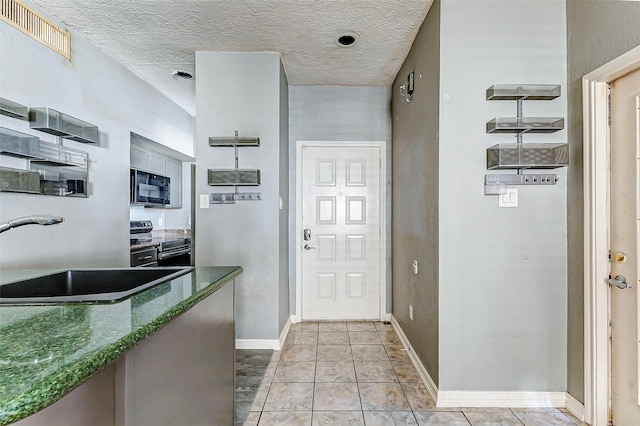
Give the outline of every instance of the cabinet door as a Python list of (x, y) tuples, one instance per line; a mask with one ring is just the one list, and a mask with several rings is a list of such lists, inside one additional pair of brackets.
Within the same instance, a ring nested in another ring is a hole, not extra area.
[(148, 153), (149, 159), (149, 172), (161, 175), (166, 176), (166, 171), (165, 156), (151, 152)]
[(148, 151), (138, 147), (132, 145), (130, 148), (130, 168), (137, 169), (145, 171), (149, 171), (149, 155)]
[(172, 159), (166, 158), (166, 174), (170, 179), (170, 204), (165, 207), (172, 208), (182, 208), (182, 162)]

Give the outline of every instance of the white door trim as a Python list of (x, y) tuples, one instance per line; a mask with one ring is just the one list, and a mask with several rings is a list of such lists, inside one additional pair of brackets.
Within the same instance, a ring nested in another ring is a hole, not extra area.
[(583, 77), (583, 121), (584, 237), (584, 354), (585, 362), (584, 371), (585, 393), (584, 398), (585, 422), (595, 425), (607, 424), (609, 399), (608, 338), (608, 286), (606, 282), (609, 272), (608, 252), (609, 248), (609, 160), (610, 156), (608, 114), (609, 103), (607, 85), (616, 79), (640, 67), (640, 47), (637, 47), (595, 70)]
[(300, 321), (302, 317), (301, 313), (302, 305), (302, 269), (301, 265), (302, 259), (302, 209), (298, 206), (302, 198), (302, 151), (304, 147), (312, 147), (379, 148), (381, 162), (379, 187), (380, 191), (380, 227), (382, 231), (379, 248), (380, 263), (379, 315), (381, 320), (385, 318), (386, 308), (386, 231), (387, 227), (386, 208), (386, 141), (296, 141), (296, 212), (295, 239), (296, 249), (295, 253), (296, 265), (296, 307), (295, 322)]

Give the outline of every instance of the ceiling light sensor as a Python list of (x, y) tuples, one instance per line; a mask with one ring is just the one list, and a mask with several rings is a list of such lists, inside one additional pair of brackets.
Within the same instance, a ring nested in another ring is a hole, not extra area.
[(340, 34), (336, 40), (336, 44), (341, 47), (351, 47), (355, 45), (357, 41), (357, 37), (356, 34), (348, 32), (349, 33), (344, 33)]
[(176, 70), (172, 72), (172, 75), (178, 77), (185, 79), (193, 79), (193, 75), (190, 73), (186, 71), (178, 70)]

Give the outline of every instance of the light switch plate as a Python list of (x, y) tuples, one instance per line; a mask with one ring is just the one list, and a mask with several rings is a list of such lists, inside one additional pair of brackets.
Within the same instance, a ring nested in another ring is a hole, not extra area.
[(200, 194), (200, 208), (209, 208), (210, 203), (208, 194)]
[(518, 207), (518, 188), (507, 187), (505, 194), (498, 195), (499, 207), (510, 208)]

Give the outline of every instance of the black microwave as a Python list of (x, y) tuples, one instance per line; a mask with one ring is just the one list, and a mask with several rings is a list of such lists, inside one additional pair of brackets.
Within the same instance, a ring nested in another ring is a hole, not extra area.
[(135, 169), (130, 169), (130, 190), (131, 204), (136, 205), (142, 205), (152, 207), (162, 207), (170, 204), (170, 178), (163, 176)]

